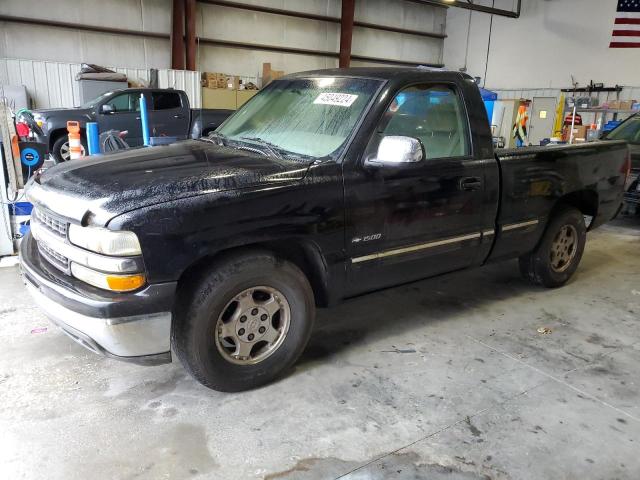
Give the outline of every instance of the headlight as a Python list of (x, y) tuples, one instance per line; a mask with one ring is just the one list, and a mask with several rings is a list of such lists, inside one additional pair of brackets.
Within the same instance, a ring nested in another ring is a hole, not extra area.
[(119, 292), (123, 292), (135, 290), (144, 285), (146, 280), (144, 274), (118, 275), (99, 272), (75, 263), (71, 263), (71, 272), (74, 277), (91, 285), (104, 289)]
[(82, 248), (101, 254), (115, 256), (122, 256), (141, 255), (141, 248), (137, 237), (134, 232), (124, 231), (114, 231), (98, 227), (84, 227), (71, 224), (69, 230), (69, 239), (71, 243)]

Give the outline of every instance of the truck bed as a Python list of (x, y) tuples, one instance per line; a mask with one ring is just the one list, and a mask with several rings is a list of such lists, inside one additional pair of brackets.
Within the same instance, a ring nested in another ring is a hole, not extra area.
[[(587, 206), (586, 210), (592, 218), (588, 226), (592, 229), (606, 222), (616, 215), (622, 201), (622, 192), (628, 160), (628, 149), (626, 143), (621, 141), (590, 142), (582, 145), (537, 146), (512, 149), (500, 149), (495, 152), (500, 174), (500, 204), (496, 224), (497, 239), (490, 259), (511, 257), (531, 250), (538, 243), (549, 217), (561, 198), (568, 203)], [(528, 227), (503, 231), (503, 225), (524, 224), (528, 222)]]

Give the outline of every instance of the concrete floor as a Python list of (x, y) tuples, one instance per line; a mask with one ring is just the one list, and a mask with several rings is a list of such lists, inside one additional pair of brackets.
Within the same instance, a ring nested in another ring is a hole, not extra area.
[[(302, 360), (284, 380), (256, 391), (239, 394), (223, 394), (207, 390), (188, 377), (179, 364), (157, 367), (139, 367), (105, 359), (85, 351), (48, 323), (26, 295), (15, 267), (0, 269), (0, 477), (13, 479), (253, 479), (535, 479), (640, 479), (640, 230), (638, 220), (627, 218), (590, 234), (583, 262), (572, 282), (560, 290), (535, 288), (520, 279), (514, 262), (463, 272), (362, 297), (320, 313), (317, 330)], [(539, 327), (551, 328), (551, 334), (537, 333)]]

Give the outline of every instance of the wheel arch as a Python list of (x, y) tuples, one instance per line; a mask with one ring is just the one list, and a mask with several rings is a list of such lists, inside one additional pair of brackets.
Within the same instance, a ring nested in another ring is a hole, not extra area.
[(313, 292), (316, 305), (321, 307), (329, 305), (328, 270), (326, 262), (318, 247), (314, 243), (293, 239), (283, 240), (253, 243), (234, 247), (217, 252), (213, 254), (203, 256), (194, 261), (183, 271), (178, 280), (178, 290), (202, 276), (219, 262), (223, 261), (231, 256), (249, 254), (253, 252), (258, 253), (270, 253), (277, 259), (290, 262), (298, 267), (304, 273), (310, 284)]
[(562, 207), (571, 206), (579, 210), (583, 215), (590, 216), (592, 219), (587, 228), (590, 229), (594, 219), (598, 215), (599, 195), (595, 190), (589, 189), (582, 189), (567, 194), (559, 198), (552, 210), (550, 218), (558, 212)]

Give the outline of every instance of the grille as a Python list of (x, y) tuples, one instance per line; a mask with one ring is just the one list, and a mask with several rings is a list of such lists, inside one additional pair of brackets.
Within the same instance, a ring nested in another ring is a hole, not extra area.
[(43, 227), (61, 237), (66, 238), (67, 232), (67, 223), (63, 221), (59, 220), (53, 216), (39, 209), (34, 209), (35, 216), (37, 220)]
[(37, 244), (39, 251), (44, 258), (52, 265), (66, 273), (69, 269), (69, 260), (64, 256), (50, 248), (46, 245), (39, 241)]

